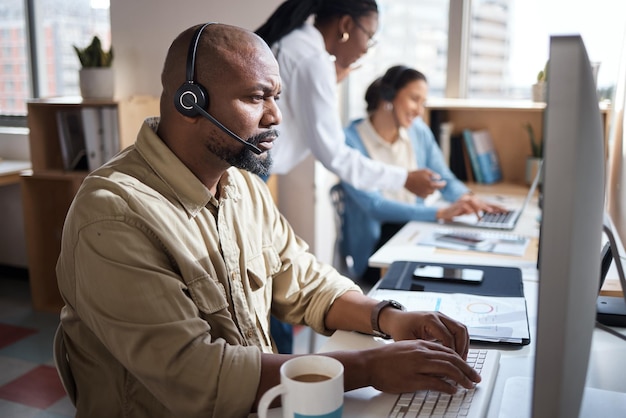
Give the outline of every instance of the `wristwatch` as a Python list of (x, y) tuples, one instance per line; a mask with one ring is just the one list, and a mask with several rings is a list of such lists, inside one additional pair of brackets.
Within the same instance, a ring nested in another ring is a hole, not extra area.
[(371, 314), (371, 323), (373, 335), (379, 337), (386, 339), (391, 339), (391, 336), (381, 331), (379, 325), (379, 319), (380, 313), (384, 308), (390, 307), (398, 310), (405, 311), (406, 309), (403, 305), (398, 302), (394, 300), (383, 300), (376, 305)]

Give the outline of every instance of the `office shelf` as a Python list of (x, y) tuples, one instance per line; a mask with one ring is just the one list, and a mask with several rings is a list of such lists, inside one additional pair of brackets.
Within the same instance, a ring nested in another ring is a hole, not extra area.
[(149, 97), (135, 98), (123, 101), (103, 100), (83, 100), (79, 97), (62, 97), (32, 100), (28, 104), (28, 123), (32, 170), (22, 174), (21, 180), (29, 276), (33, 307), (36, 310), (59, 312), (63, 304), (57, 285), (55, 269), (61, 245), (62, 229), (68, 209), (83, 180), (88, 175), (87, 171), (65, 171), (61, 152), (56, 115), (59, 110), (68, 109), (79, 109), (84, 106), (96, 107), (101, 106), (115, 106), (118, 112), (120, 141), (122, 148), (133, 143), (136, 134), (144, 118), (158, 114), (158, 99)]

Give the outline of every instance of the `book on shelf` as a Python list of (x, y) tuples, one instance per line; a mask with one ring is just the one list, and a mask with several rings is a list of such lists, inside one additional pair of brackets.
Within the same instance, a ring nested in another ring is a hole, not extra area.
[(450, 138), (450, 153), (449, 168), (460, 181), (466, 181), (473, 182), (474, 178), (469, 161), (468, 155), (462, 134), (453, 134)]
[(81, 109), (59, 109), (56, 114), (59, 142), (63, 163), (63, 168), (68, 171), (73, 170), (82, 170), (87, 169), (87, 161), (84, 132)]
[(466, 128), (463, 132), (463, 138), (466, 149), (469, 159), (470, 164), (474, 177), (475, 181), (479, 183), (483, 183), (483, 181), (480, 166), (478, 162), (476, 151), (474, 144), (472, 131)]
[(475, 176), (479, 183), (491, 184), (500, 181), (502, 177), (501, 169), (498, 156), (495, 147), (493, 139), (487, 129), (473, 131), (465, 130), (464, 135), (466, 142), (472, 145), (472, 149), (468, 151)]

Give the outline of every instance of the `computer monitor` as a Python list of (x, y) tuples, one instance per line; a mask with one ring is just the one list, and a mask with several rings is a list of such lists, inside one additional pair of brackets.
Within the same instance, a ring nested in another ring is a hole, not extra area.
[(545, 149), (544, 160), (543, 205), (539, 257), (539, 291), (535, 363), (534, 367), (532, 409), (532, 417), (578, 417), (585, 384), (593, 330), (595, 323), (604, 211), (605, 167), (604, 137), (594, 78), (584, 44), (580, 36), (553, 36), (550, 40), (549, 70), (544, 132)]

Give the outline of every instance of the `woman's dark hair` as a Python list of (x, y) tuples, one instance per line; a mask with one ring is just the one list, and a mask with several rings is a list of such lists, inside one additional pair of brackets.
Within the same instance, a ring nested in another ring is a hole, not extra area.
[(425, 75), (419, 71), (402, 65), (398, 65), (389, 68), (385, 74), (372, 82), (367, 89), (365, 95), (365, 100), (367, 104), (367, 112), (371, 112), (377, 109), (382, 100), (388, 101), (392, 101), (399, 90), (411, 82), (419, 80), (427, 81)]
[(314, 14), (316, 23), (322, 24), (333, 18), (348, 15), (356, 19), (374, 12), (378, 13), (378, 7), (375, 0), (285, 0), (268, 19), (265, 23), (258, 28), (255, 33), (265, 40), (266, 43), (271, 46), (283, 37), (302, 25), (306, 21), (308, 17)]

